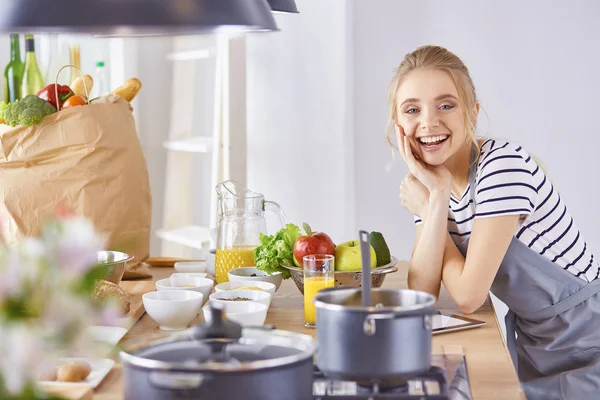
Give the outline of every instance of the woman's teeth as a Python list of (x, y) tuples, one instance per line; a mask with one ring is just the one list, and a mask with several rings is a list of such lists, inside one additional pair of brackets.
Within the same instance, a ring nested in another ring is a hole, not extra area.
[(436, 136), (422, 137), (418, 139), (421, 144), (428, 145), (434, 145), (442, 142), (448, 138), (450, 136), (446, 135), (440, 135)]

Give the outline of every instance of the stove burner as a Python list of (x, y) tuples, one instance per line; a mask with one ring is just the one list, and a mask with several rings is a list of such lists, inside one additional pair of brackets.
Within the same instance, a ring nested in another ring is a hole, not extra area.
[(394, 387), (390, 387), (377, 382), (366, 386), (354, 381), (348, 381), (327, 377), (315, 367), (313, 390), (313, 400), (320, 400), (334, 399), (343, 400), (350, 400), (354, 399), (375, 400), (391, 399), (396, 400), (472, 400), (466, 366), (466, 361), (462, 355), (433, 355), (431, 369), (427, 372), (418, 376), (402, 379), (398, 377), (400, 383), (404, 380), (406, 384)]

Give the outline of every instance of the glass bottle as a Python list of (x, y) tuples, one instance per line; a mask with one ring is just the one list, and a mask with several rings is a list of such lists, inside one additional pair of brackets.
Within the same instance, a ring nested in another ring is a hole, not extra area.
[(26, 42), (26, 47), (25, 66), (23, 75), (21, 95), (24, 97), (31, 94), (35, 95), (45, 86), (43, 77), (39, 68), (36, 58), (34, 40), (34, 36), (31, 34), (25, 34)]
[(20, 42), (18, 34), (11, 34), (10, 37), (11, 49), (10, 56), (10, 60), (6, 67), (4, 72), (5, 84), (5, 89), (4, 102), (12, 102), (21, 99), (21, 88), (24, 70), (24, 66), (20, 56)]

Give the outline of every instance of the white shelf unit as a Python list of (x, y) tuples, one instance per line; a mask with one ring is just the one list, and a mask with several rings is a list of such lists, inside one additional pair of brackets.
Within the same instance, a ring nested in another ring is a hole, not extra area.
[(211, 238), (209, 229), (193, 225), (167, 230), (158, 230), (156, 233), (158, 237), (166, 241), (188, 247), (199, 250), (205, 249), (209, 246)]
[[(219, 182), (229, 179), (234, 179), (242, 184), (246, 184), (246, 92), (245, 39), (217, 35), (210, 37), (174, 37), (174, 51), (167, 55), (167, 59), (173, 62), (171, 118), (168, 140), (162, 142), (167, 153), (165, 196), (163, 215), (163, 227), (155, 232), (162, 239), (161, 256), (188, 258), (194, 257), (193, 250), (206, 251), (215, 244), (210, 230), (216, 226), (217, 212), (215, 187)], [(212, 136), (199, 136), (195, 132), (206, 132), (206, 128), (199, 128), (196, 116), (202, 107), (211, 107)], [(196, 93), (197, 86), (210, 81), (214, 82), (214, 90), (206, 99)], [(196, 169), (199, 158), (210, 168), (209, 174)], [(214, 76), (205, 72), (210, 68), (199, 68), (200, 63), (214, 63)], [(203, 211), (206, 216), (198, 226), (198, 211)], [(197, 196), (200, 187), (202, 201), (198, 201)]]

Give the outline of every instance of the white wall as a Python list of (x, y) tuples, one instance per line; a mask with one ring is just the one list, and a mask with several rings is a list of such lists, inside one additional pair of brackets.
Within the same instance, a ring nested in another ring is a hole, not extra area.
[(288, 221), (300, 225), (305, 221), (315, 230), (327, 232), (335, 241), (340, 242), (359, 237), (354, 231), (355, 224), (353, 178), (353, 133), (351, 127), (351, 116), (346, 113), (346, 103), (351, 101), (350, 94), (351, 65), (346, 47), (347, 2), (340, 0), (317, 1), (313, 0), (297, 0), (301, 15), (275, 15), (281, 32), (247, 35), (248, 173), (248, 187), (263, 194), (269, 199), (279, 202), (286, 214)]

